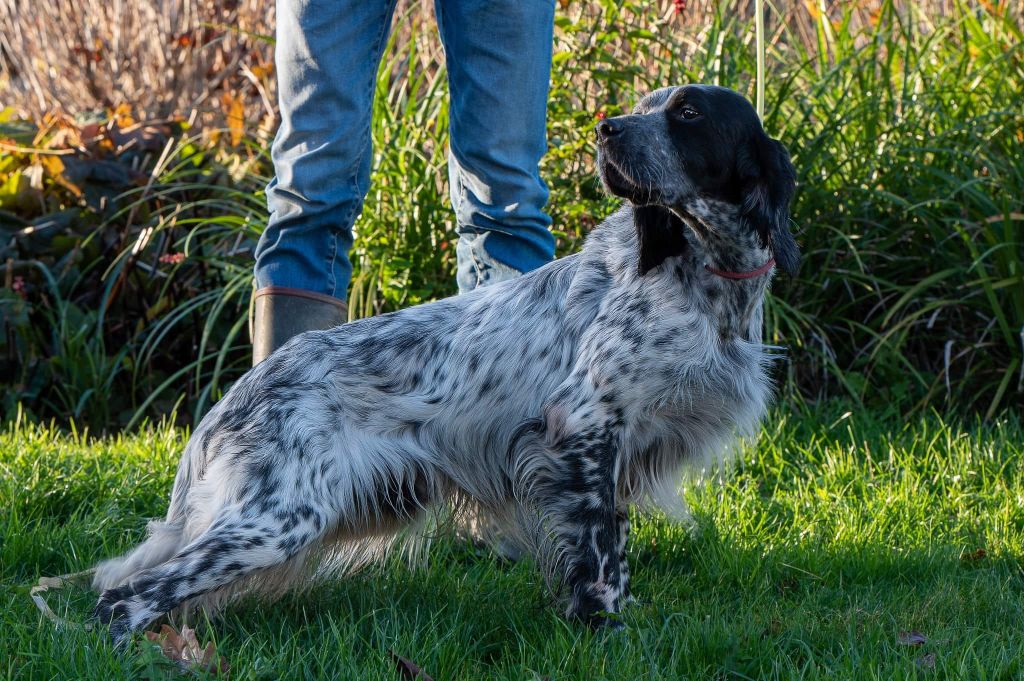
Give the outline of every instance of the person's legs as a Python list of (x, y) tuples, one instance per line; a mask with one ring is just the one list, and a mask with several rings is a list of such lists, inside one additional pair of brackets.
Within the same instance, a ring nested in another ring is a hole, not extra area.
[(276, 58), (281, 122), (271, 151), (276, 175), (266, 188), (270, 220), (256, 248), (255, 280), (257, 289), (253, 338), (256, 363), (293, 335), (309, 328), (322, 328), (346, 321), (344, 301), (352, 270), (348, 255), (352, 243), (352, 225), (359, 212), (368, 187), (372, 156), (370, 130), (376, 73), (390, 27), (395, 1), (365, 2), (358, 0), (277, 0)]
[(539, 175), (538, 164), (546, 150), (546, 111), (552, 55), (554, 0), (435, 0), (438, 22), (445, 49), (449, 81), (451, 149), (449, 155), (451, 195), (459, 230), (457, 281), (461, 292), (537, 268), (554, 258), (554, 239), (549, 230), (551, 220), (544, 210), (549, 191)]

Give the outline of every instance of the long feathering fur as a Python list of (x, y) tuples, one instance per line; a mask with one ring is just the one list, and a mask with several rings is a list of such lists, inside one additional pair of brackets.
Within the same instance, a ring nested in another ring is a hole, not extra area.
[[(744, 281), (722, 281), (703, 269), (704, 261), (763, 264), (768, 254), (736, 205), (693, 196), (657, 221), (658, 237), (645, 243), (672, 247), (638, 267), (642, 225), (628, 203), (592, 233), (581, 252), (513, 280), (426, 305), (299, 336), (241, 378), (198, 426), (182, 456), (165, 521), (151, 523), (149, 538), (129, 555), (99, 565), (94, 584), (103, 591), (95, 611), (117, 641), (173, 610), (214, 609), (243, 594), (274, 596), (358, 569), (396, 550), (418, 555), (447, 524), (497, 527), (502, 540), (535, 557), (550, 586), (564, 597), (568, 614), (599, 623), (601, 611), (616, 612), (630, 596), (625, 552), (630, 506), (687, 517), (678, 489), (685, 470), (707, 471), (719, 466), (741, 437), (754, 438), (769, 399), (768, 364), (772, 358), (760, 341), (762, 300), (771, 275)], [(672, 172), (654, 166), (645, 192), (665, 191)], [(632, 159), (620, 165), (631, 173), (655, 160)], [(690, 180), (683, 178), (675, 193), (683, 196)]]

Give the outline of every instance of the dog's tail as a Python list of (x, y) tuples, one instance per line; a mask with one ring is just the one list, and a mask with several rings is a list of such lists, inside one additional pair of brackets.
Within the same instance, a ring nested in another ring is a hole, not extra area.
[(190, 440), (179, 463), (168, 512), (165, 521), (151, 521), (148, 526), (148, 537), (142, 544), (123, 556), (102, 562), (96, 567), (93, 582), (94, 589), (101, 591), (129, 582), (134, 574), (163, 563), (184, 547), (187, 542), (185, 534), (187, 514), (187, 495), (192, 485), (195, 471), (201, 467), (202, 448), (198, 444), (201, 439), (196, 433)]

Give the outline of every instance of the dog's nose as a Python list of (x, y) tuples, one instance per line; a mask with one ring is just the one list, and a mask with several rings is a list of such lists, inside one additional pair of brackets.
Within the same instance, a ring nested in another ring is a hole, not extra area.
[(601, 121), (597, 126), (597, 132), (600, 139), (608, 139), (621, 133), (623, 130), (622, 122), (615, 119), (607, 119)]

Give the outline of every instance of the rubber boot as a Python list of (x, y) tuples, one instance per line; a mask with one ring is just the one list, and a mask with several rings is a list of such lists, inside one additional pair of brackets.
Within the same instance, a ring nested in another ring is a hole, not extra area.
[(253, 347), (253, 362), (254, 366), (270, 355), (294, 336), (306, 331), (332, 328), (348, 321), (348, 309), (346, 303), (331, 296), (292, 288), (269, 286), (254, 291), (250, 333)]

